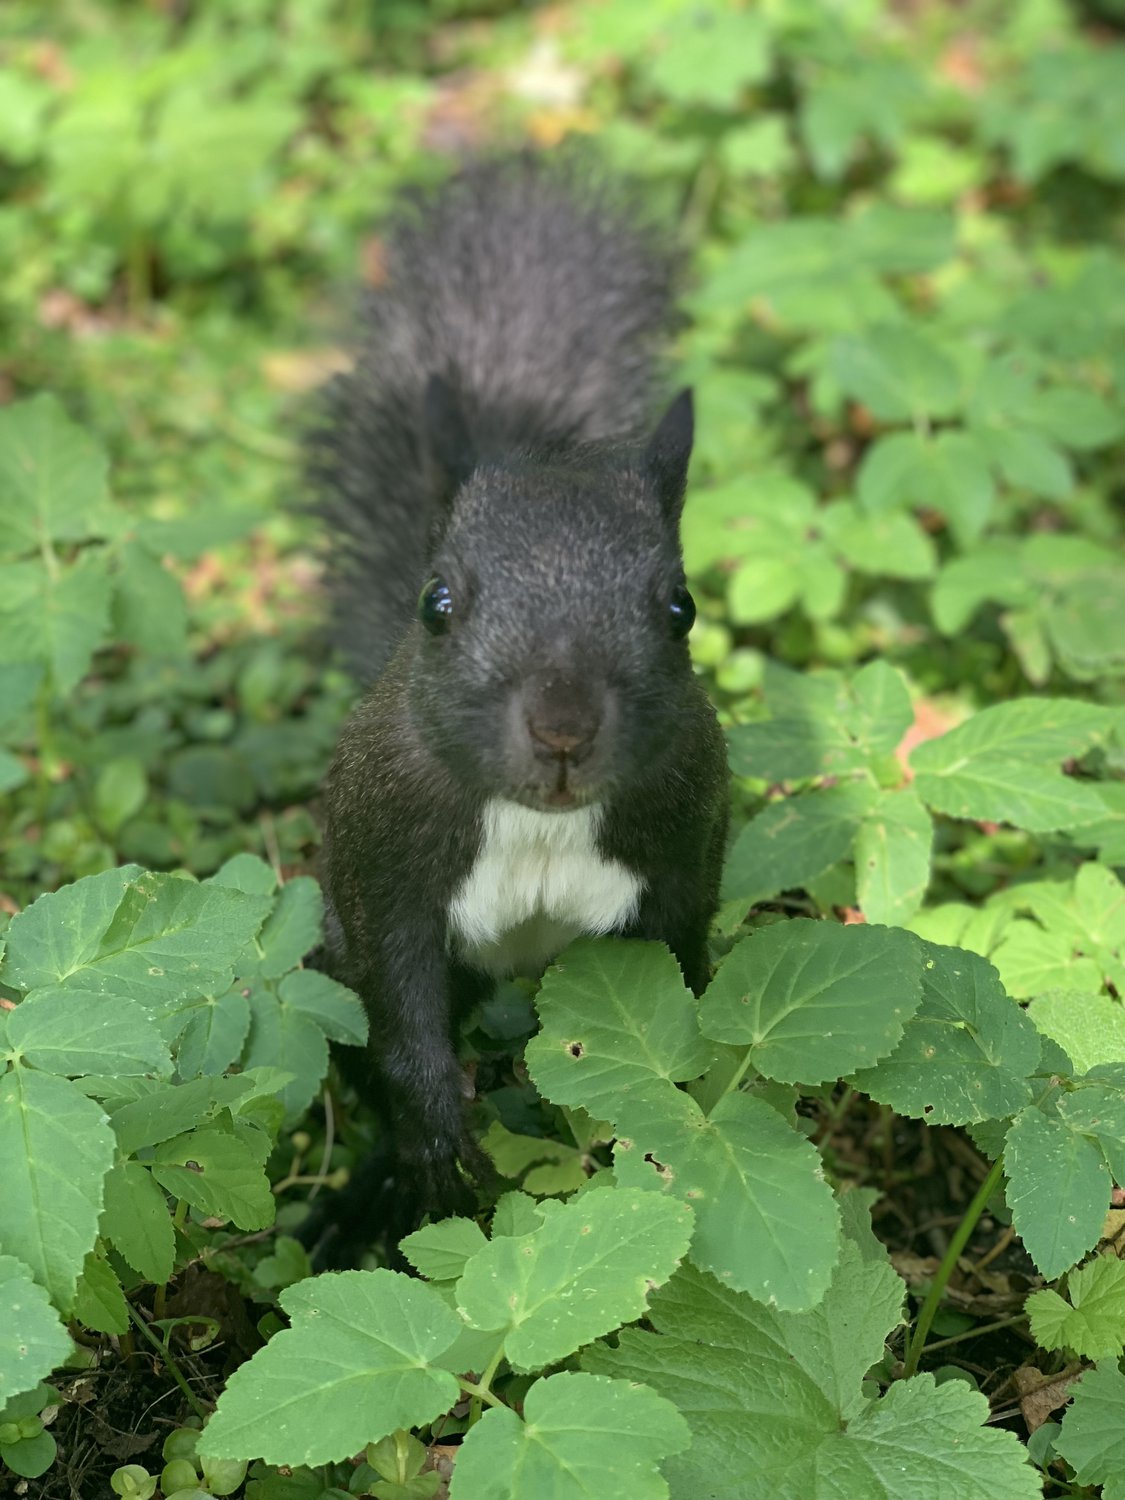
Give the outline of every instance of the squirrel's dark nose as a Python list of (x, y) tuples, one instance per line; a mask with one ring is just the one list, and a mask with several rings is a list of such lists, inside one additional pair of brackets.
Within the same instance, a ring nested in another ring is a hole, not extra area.
[(534, 753), (539, 759), (564, 759), (577, 765), (590, 753), (600, 726), (601, 716), (598, 706), (581, 686), (568, 680), (554, 678), (536, 685), (525, 700), (526, 721)]

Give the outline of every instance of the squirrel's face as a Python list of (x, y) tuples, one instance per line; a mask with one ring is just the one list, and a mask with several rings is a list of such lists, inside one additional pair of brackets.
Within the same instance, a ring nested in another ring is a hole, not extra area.
[(589, 453), (559, 462), (517, 461), (478, 470), (457, 493), (419, 598), (412, 683), (416, 722), (434, 753), (486, 797), (498, 796), (540, 809), (566, 810), (599, 801), (664, 759), (683, 729), (686, 699), (695, 692), (686, 641), (695, 613), (684, 581), (678, 535), (679, 501), (669, 507), (642, 457), (625, 465)]

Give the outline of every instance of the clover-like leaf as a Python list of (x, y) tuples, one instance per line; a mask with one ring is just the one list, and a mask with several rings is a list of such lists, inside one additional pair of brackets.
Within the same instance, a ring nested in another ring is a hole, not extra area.
[(454, 1375), (432, 1364), (457, 1338), (461, 1325), (456, 1315), (431, 1287), (396, 1272), (378, 1270), (322, 1274), (282, 1290), (279, 1301), (292, 1323), (232, 1374), (199, 1443), (200, 1456), (253, 1459), (292, 1466), (316, 1465), (343, 1460), (398, 1429), (423, 1425), (455, 1403), (460, 1391)]

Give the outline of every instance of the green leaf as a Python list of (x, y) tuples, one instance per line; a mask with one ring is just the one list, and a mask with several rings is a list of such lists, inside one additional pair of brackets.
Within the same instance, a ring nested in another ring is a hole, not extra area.
[(480, 1143), (502, 1176), (510, 1178), (520, 1177), (534, 1162), (543, 1164), (528, 1174), (523, 1187), (530, 1193), (553, 1193), (570, 1192), (583, 1185), (587, 1179), (582, 1160), (582, 1154), (575, 1146), (548, 1138), (519, 1135), (509, 1131), (498, 1121), (493, 1121)]
[(487, 1244), (485, 1236), (474, 1220), (455, 1217), (430, 1224), (408, 1235), (400, 1241), (399, 1249), (418, 1273), (432, 1281), (454, 1281), (461, 1275), (467, 1262)]
[(98, 824), (109, 833), (116, 833), (144, 804), (148, 791), (147, 777), (142, 763), (135, 757), (116, 757), (101, 768), (94, 786), (94, 810)]
[(22, 1439), (14, 1444), (0, 1444), (0, 1460), (14, 1473), (26, 1478), (37, 1478), (53, 1465), (57, 1456), (57, 1447), (54, 1437), (45, 1429), (30, 1437)]
[(143, 1093), (111, 1107), (111, 1121), (120, 1151), (127, 1156), (143, 1147), (157, 1144), (191, 1129), (219, 1107), (219, 1101), (227, 1102), (220, 1085), (237, 1085), (241, 1080), (201, 1078), (182, 1083), (151, 1086)]
[(1036, 921), (1012, 920), (1005, 926), (993, 958), (1010, 991), (1023, 997), (1056, 988), (1099, 990), (1104, 984), (1125, 991), (1125, 889), (1114, 873), (1098, 863), (1083, 863), (1073, 881), (1028, 882), (997, 894), (993, 901), (1009, 910), (1028, 910)]
[(959, 948), (924, 944), (922, 1003), (896, 1050), (874, 1067), (853, 1074), (850, 1083), (895, 1111), (934, 1124), (969, 1124), (1010, 1117), (1030, 1101), (1029, 1076), (1039, 1064), (1041, 1045), (1038, 1033), (1019, 1006), (1006, 995), (994, 968), (982, 958)]
[(309, 876), (297, 876), (282, 886), (273, 909), (257, 936), (257, 952), (244, 956), (238, 965), (239, 976), (245, 978), (261, 977), (277, 978), (294, 968), (306, 954), (320, 942), (323, 934), (323, 899), (317, 882)]
[(662, 1500), (669, 1493), (657, 1466), (667, 1455), (681, 1451), (691, 1441), (687, 1424), (674, 1405), (641, 1384), (630, 1384), (580, 1372), (567, 1372), (534, 1382), (524, 1400), (523, 1421), (508, 1408), (490, 1408), (469, 1432), (459, 1450), (450, 1490), (451, 1500), (581, 1500), (597, 1495), (628, 1496), (630, 1500)]
[(720, 1474), (724, 1500), (872, 1500), (915, 1500), (924, 1495), (957, 1496), (959, 1500), (1033, 1500), (1041, 1487), (1014, 1435), (986, 1428), (986, 1400), (959, 1382), (936, 1389), (929, 1374), (896, 1384), (878, 1401), (866, 1396), (861, 1382), (882, 1356), (885, 1337), (900, 1323), (903, 1285), (885, 1261), (865, 1260), (857, 1246), (846, 1242), (824, 1300), (809, 1313), (783, 1313), (760, 1304), (687, 1266), (653, 1300), (648, 1319), (658, 1332), (624, 1331), (617, 1350), (598, 1345), (583, 1356), (583, 1366), (626, 1380), (640, 1380), (676, 1402), (692, 1426), (692, 1448), (663, 1465), (675, 1498), (710, 1494)]
[(251, 1019), (250, 1002), (241, 985), (237, 984), (215, 995), (206, 995), (191, 1008), (189, 1019), (180, 1036), (176, 1054), (178, 1072), (185, 1080), (201, 1075), (218, 1076), (238, 1060), (249, 1032)]
[(211, 878), (209, 883), (231, 887), (252, 895), (273, 896), (278, 888), (277, 878), (273, 870), (263, 859), (250, 853), (242, 852), (229, 858)]
[[(234, 1132), (217, 1123), (203, 1126), (156, 1146), (151, 1167), (153, 1178), (174, 1197), (181, 1198), (205, 1215), (231, 1221), (241, 1230), (252, 1231), (268, 1227), (275, 1219), (275, 1203), (263, 1166), (270, 1145), (267, 1137), (257, 1130)], [(260, 1147), (253, 1139), (260, 1136)]]
[(1014, 489), (1028, 491), (1049, 500), (1062, 501), (1070, 495), (1074, 485), (1074, 476), (1070, 463), (1062, 452), (1039, 433), (1017, 426), (992, 426), (974, 425), (973, 435), (991, 463)]
[(1110, 714), (1095, 705), (1071, 700), (1030, 698), (1008, 701), (983, 710), (944, 735), (919, 745), (910, 756), (915, 775), (914, 788), (922, 800), (938, 811), (957, 818), (1005, 822), (1039, 833), (1077, 827), (1104, 816), (1104, 806), (1093, 786), (1063, 774), (1061, 762), (1082, 753), (1110, 730)]
[(54, 695), (68, 695), (87, 672), (94, 654), (108, 639), (111, 583), (104, 556), (97, 550), (89, 550), (75, 563), (49, 571), (38, 563), (19, 563), (0, 568), (0, 660), (42, 662), (49, 670)]
[(141, 542), (128, 542), (122, 547), (114, 597), (114, 624), (117, 637), (138, 647), (149, 656), (182, 656), (187, 648), (188, 610), (179, 580)]
[(1110, 1199), (1110, 1176), (1097, 1146), (1032, 1105), (1017, 1115), (1006, 1135), (1005, 1166), (1008, 1178), (1007, 1199), (1015, 1228), (1040, 1273), (1049, 1281), (1067, 1270), (1092, 1249), (1099, 1239)]
[(942, 570), (931, 595), (931, 605), (936, 625), (945, 636), (955, 636), (963, 630), (983, 603), (991, 601), (1012, 606), (1034, 603), (1037, 591), (1019, 552), (1010, 542), (984, 544), (966, 556), (952, 559)]
[(909, 693), (901, 673), (883, 662), (870, 662), (845, 683), (836, 673), (799, 674), (767, 661), (763, 677), (764, 698), (771, 711), (770, 719), (733, 727), (728, 733), (731, 768), (737, 774), (776, 783), (791, 782), (818, 776), (838, 776), (867, 769), (876, 759), (893, 752), (914, 719)]
[(1112, 1256), (1104, 1256), (1069, 1274), (1066, 1287), (1069, 1303), (1055, 1291), (1045, 1290), (1034, 1293), (1026, 1300), (1025, 1309), (1030, 1318), (1031, 1332), (1040, 1346), (1048, 1350), (1070, 1349), (1081, 1358), (1095, 1360), (1104, 1357), (1117, 1357), (1125, 1344), (1125, 1263)]
[(866, 514), (850, 502), (838, 501), (824, 507), (820, 513), (820, 524), (834, 551), (855, 571), (869, 575), (912, 580), (929, 579), (936, 571), (936, 550), (930, 537), (914, 517), (898, 512), (883, 514)]
[(571, 945), (546, 975), (536, 1002), (543, 1023), (541, 1032), (528, 1043), (525, 1055), (529, 1073), (540, 1092), (555, 1104), (582, 1108), (611, 1119), (617, 1103), (631, 1089), (655, 1079), (682, 1081), (700, 1076), (711, 1060), (712, 1050), (699, 1036), (695, 1001), (686, 987), (677, 962), (662, 944), (584, 939)]
[(1075, 1471), (1076, 1482), (1086, 1486), (1103, 1485), (1103, 1500), (1125, 1500), (1125, 1377), (1118, 1368), (1116, 1358), (1108, 1358), (1093, 1370), (1086, 1371), (1074, 1389), (1074, 1397), (1063, 1418), (1061, 1432), (1055, 1441), (1055, 1449)]
[(165, 1193), (154, 1181), (148, 1168), (135, 1161), (117, 1162), (105, 1179), (105, 1204), (100, 1229), (134, 1270), (148, 1281), (161, 1285), (171, 1278), (174, 1262), (174, 1231)]
[(794, 1131), (768, 1103), (740, 1092), (728, 1093), (706, 1117), (694, 1099), (667, 1083), (636, 1092), (620, 1104), (615, 1168), (619, 1185), (665, 1192), (690, 1204), (697, 1217), (690, 1258), (728, 1284), (781, 1308), (805, 1308), (816, 1304), (828, 1284), (839, 1249), (838, 1210), (823, 1176), (819, 1155), (809, 1141)]
[(102, 447), (68, 418), (61, 404), (52, 394), (42, 394), (0, 410), (0, 539), (0, 551), (16, 555), (35, 553), (50, 542), (74, 542), (105, 535), (111, 514), (106, 482), (108, 463)]
[(848, 855), (862, 821), (877, 803), (877, 789), (866, 783), (853, 783), (790, 797), (768, 804), (738, 835), (728, 857), (722, 884), (723, 900), (741, 900), (747, 908), (784, 890), (802, 887)]
[(282, 1004), (267, 986), (259, 983), (253, 986), (250, 996), (250, 1028), (243, 1059), (245, 1067), (273, 1067), (285, 1069), (291, 1076), (279, 1095), (288, 1119), (294, 1119), (305, 1110), (315, 1095), (328, 1070), (328, 1045), (324, 1032), (314, 1019), (293, 1007)]
[(970, 546), (979, 538), (990, 520), (996, 495), (985, 452), (973, 435), (958, 431), (943, 431), (931, 437), (911, 432), (883, 436), (866, 454), (856, 481), (860, 501), (874, 516), (895, 508), (918, 507), (935, 510), (948, 521), (961, 545)]
[(466, 1321), (476, 1329), (503, 1331), (504, 1353), (515, 1369), (530, 1370), (559, 1361), (583, 1345), (644, 1314), (649, 1291), (666, 1281), (686, 1252), (692, 1231), (692, 1215), (684, 1204), (647, 1192), (620, 1188), (586, 1194), (558, 1208), (526, 1237), (497, 1237), (477, 1252), (466, 1266), (457, 1287), (457, 1302)]
[(103, 1180), (114, 1159), (114, 1138), (102, 1109), (69, 1082), (51, 1075), (16, 1066), (0, 1077), (0, 1159), (4, 1164), (4, 1190), (0, 1197), (0, 1254), (15, 1256), (24, 1262), (61, 1310), (69, 1311), (86, 1254), (94, 1244), (103, 1198)]
[(87, 1328), (99, 1332), (121, 1335), (129, 1328), (129, 1318), (125, 1298), (118, 1277), (106, 1260), (92, 1252), (86, 1256), (82, 1275), (78, 1283), (74, 1305), (74, 1317)]
[(353, 992), (327, 975), (313, 969), (299, 969), (285, 975), (278, 988), (278, 997), (282, 1004), (314, 1021), (331, 1041), (361, 1046), (368, 1037), (368, 1022), (362, 1003)]
[(1030, 1002), (1028, 1011), (1038, 1030), (1058, 1043), (1072, 1059), (1078, 1072), (1083, 1073), (1103, 1063), (1125, 1062), (1125, 1004), (1109, 995), (1059, 990), (1042, 993)]
[(43, 667), (36, 661), (0, 662), (0, 729), (7, 729), (25, 715), (34, 703), (43, 678)]
[(950, 416), (959, 406), (960, 382), (956, 366), (939, 345), (914, 326), (890, 324), (869, 329), (862, 336), (838, 338), (832, 350), (832, 370), (844, 391), (860, 400), (879, 421), (910, 421), (920, 416)]
[(920, 906), (929, 883), (933, 834), (932, 819), (914, 792), (909, 789), (880, 791), (875, 805), (859, 827), (854, 846), (858, 902), (868, 922), (894, 924), (907, 922)]
[(279, 1301), (292, 1323), (232, 1374), (198, 1445), (202, 1456), (254, 1459), (293, 1466), (341, 1461), (400, 1428), (419, 1427), (447, 1410), (460, 1396), (455, 1376), (432, 1365), (458, 1336), (460, 1321), (429, 1286), (397, 1273), (377, 1270), (323, 1274), (282, 1290)]
[(16, 988), (61, 987), (120, 996), (147, 1006), (204, 994), (222, 978), (229, 984), (231, 966), (257, 930), (267, 905), (265, 899), (221, 886), (140, 871), (136, 866), (126, 866), (88, 877), (38, 899), (11, 921), (2, 978)]
[(917, 938), (903, 930), (797, 919), (767, 927), (740, 941), (723, 961), (701, 1003), (700, 1024), (704, 1034), (719, 1042), (748, 1047), (751, 1065), (764, 1076), (784, 1082), (813, 1084), (829, 1081), (892, 1052), (902, 1039), (904, 1026), (918, 1007), (922, 993), (922, 960)]
[(747, 85), (762, 81), (769, 73), (771, 63), (770, 32), (763, 17), (752, 12), (728, 11), (723, 5), (705, 5), (680, 13), (661, 35), (662, 51), (644, 70), (651, 85), (667, 98), (680, 105), (700, 104), (729, 111), (737, 106)]
[(14, 1256), (0, 1254), (0, 1414), (15, 1395), (34, 1390), (42, 1379), (71, 1355), (72, 1343), (44, 1288), (34, 1281), (29, 1267)]
[(1120, 1064), (1100, 1067), (1071, 1092), (1059, 1098), (1058, 1105), (1059, 1117), (1074, 1131), (1097, 1144), (1115, 1181), (1125, 1185), (1125, 1065)]
[(133, 1002), (106, 994), (51, 988), (34, 990), (8, 1017), (7, 1042), (35, 1068), (67, 1077), (104, 1072), (127, 1076), (153, 1073), (166, 1076), (171, 1072), (171, 1060), (159, 1030), (147, 1011)]

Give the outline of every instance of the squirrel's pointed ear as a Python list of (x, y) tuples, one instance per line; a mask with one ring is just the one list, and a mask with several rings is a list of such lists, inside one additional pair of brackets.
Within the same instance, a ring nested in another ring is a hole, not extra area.
[(475, 455), (471, 437), (459, 395), (449, 381), (434, 373), (428, 379), (424, 394), (423, 416), (429, 459), (441, 475), (444, 487), (449, 494), (468, 478), (475, 466)]
[(671, 515), (678, 516), (683, 501), (694, 434), (693, 396), (691, 388), (685, 388), (676, 397), (662, 418), (648, 443), (645, 455), (647, 468), (655, 480), (663, 503)]

